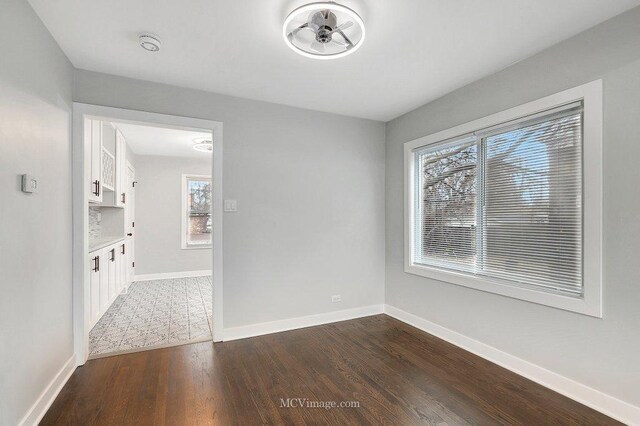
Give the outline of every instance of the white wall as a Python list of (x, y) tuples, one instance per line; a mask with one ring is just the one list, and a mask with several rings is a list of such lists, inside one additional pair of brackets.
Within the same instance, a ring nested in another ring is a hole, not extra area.
[[(71, 200), (71, 149), (70, 134), (73, 68), (26, 1), (20, 0), (6, 0), (2, 2), (0, 17), (0, 140), (0, 425), (16, 425), (49, 383), (72, 355)], [(40, 193), (28, 195), (19, 191), (19, 176), (23, 173), (30, 173), (40, 178)]]
[[(222, 121), (224, 125), (224, 197), (238, 200), (239, 212), (224, 215), (224, 324), (226, 328), (383, 303), (384, 288), (384, 123), (305, 110), (85, 71), (77, 71), (74, 99), (79, 102)], [(342, 295), (342, 303), (331, 303), (331, 295)]]
[(140, 155), (136, 155), (135, 224), (135, 242), (136, 246), (135, 263), (136, 275), (175, 272), (212, 270), (212, 249), (181, 249), (182, 174), (211, 175), (212, 160), (210, 155), (203, 154), (202, 158), (194, 158)]
[[(640, 250), (640, 197), (636, 188), (640, 178), (640, 168), (637, 163), (640, 152), (640, 7), (630, 11), (500, 72), (469, 85), (387, 123), (386, 181), (386, 303), (409, 312), (640, 407), (640, 295), (638, 254)], [(476, 119), (598, 78), (604, 81), (604, 318), (598, 319), (403, 273), (403, 142)]]

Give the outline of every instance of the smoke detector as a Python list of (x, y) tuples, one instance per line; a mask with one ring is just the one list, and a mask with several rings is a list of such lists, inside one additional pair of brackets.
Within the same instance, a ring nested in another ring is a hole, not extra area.
[(159, 51), (161, 46), (161, 41), (159, 37), (155, 35), (148, 33), (144, 33), (139, 35), (139, 43), (142, 48), (148, 51), (155, 52)]
[(333, 59), (343, 57), (356, 51), (363, 43), (365, 36), (365, 27), (362, 18), (353, 10), (345, 6), (332, 2), (317, 2), (305, 5), (294, 10), (288, 15), (283, 24), (283, 37), (288, 46), (296, 52), (304, 56), (319, 59)]

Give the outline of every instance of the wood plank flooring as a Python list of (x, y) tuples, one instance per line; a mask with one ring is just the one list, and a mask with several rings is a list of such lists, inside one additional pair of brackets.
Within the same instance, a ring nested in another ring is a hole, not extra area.
[[(212, 344), (208, 342), (92, 360), (76, 370), (42, 421), (44, 425), (100, 425), (311, 424), (446, 424), (453, 425), (476, 424), (583, 424), (587, 425), (618, 424), (612, 419), (463, 350), (385, 315), (365, 318), (231, 342)], [(360, 406), (324, 408), (332, 402)], [(283, 407), (288, 398), (300, 398)]]

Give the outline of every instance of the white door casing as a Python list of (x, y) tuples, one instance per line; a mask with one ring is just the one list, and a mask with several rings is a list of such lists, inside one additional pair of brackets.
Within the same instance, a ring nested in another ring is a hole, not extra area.
[[(93, 325), (91, 314), (91, 283), (93, 260), (88, 254), (89, 241), (88, 234), (88, 207), (91, 191), (91, 143), (85, 139), (85, 134), (91, 134), (89, 128), (91, 120), (163, 126), (187, 130), (211, 132), (213, 141), (212, 165), (213, 193), (213, 248), (212, 253), (213, 269), (213, 341), (222, 341), (223, 331), (223, 200), (222, 192), (223, 182), (222, 160), (223, 150), (223, 126), (221, 122), (185, 117), (130, 110), (79, 103), (75, 102), (73, 108), (73, 303), (74, 352), (77, 366), (83, 365), (86, 361), (89, 353), (89, 332)], [(125, 253), (123, 258), (128, 261), (129, 252), (134, 252), (125, 239), (124, 244)], [(104, 259), (100, 258), (100, 270), (104, 267)], [(135, 204), (127, 199), (125, 204)], [(133, 239), (128, 243), (133, 245)]]

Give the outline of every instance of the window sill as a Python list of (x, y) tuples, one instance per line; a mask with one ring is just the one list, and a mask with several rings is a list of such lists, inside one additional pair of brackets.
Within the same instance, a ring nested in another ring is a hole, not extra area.
[(207, 245), (205, 246), (182, 246), (181, 249), (184, 250), (191, 250), (212, 249), (212, 245)]
[(410, 263), (405, 265), (404, 272), (440, 281), (521, 300), (577, 313), (602, 319), (602, 309), (599, 297), (591, 297), (586, 290), (584, 296), (580, 298), (534, 290), (502, 283), (483, 278), (472, 276), (466, 274), (443, 270)]

